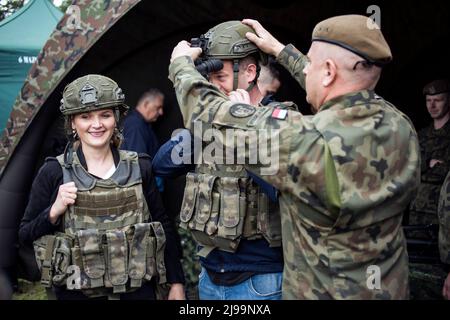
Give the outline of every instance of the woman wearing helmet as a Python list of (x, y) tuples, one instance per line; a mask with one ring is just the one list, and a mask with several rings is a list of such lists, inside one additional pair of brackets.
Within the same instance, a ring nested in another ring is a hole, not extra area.
[(87, 75), (76, 80), (65, 87), (60, 109), (65, 118), (65, 125), (70, 140), (64, 153), (56, 158), (48, 158), (36, 177), (32, 186), (28, 205), (20, 226), (19, 238), (22, 243), (34, 245), (37, 262), (42, 274), (41, 282), (46, 286), (52, 287), (57, 299), (85, 299), (95, 297), (129, 299), (156, 299), (156, 284), (170, 283), (169, 299), (184, 299), (184, 278), (171, 222), (165, 214), (152, 172), (150, 158), (146, 155), (139, 155), (133, 152), (117, 150), (122, 138), (118, 126), (119, 120), (128, 108), (124, 103), (124, 95), (115, 81), (100, 75)]

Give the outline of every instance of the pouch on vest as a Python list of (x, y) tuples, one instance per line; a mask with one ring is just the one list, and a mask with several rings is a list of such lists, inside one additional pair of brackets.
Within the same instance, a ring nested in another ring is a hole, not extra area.
[(113, 293), (121, 293), (126, 292), (126, 284), (128, 280), (128, 265), (127, 267), (128, 259), (128, 245), (125, 233), (124, 231), (116, 230), (114, 231), (106, 232), (107, 247), (108, 249), (108, 262), (107, 260), (109, 278), (113, 287)]
[(212, 208), (212, 192), (215, 180), (217, 179), (217, 177), (205, 174), (198, 175), (199, 185), (199, 190), (197, 196), (196, 204), (195, 217), (194, 221), (191, 221), (189, 225), (190, 229), (196, 230), (204, 232), (205, 231), (207, 222), (210, 220)]
[(222, 191), (220, 207), (220, 215), (218, 229), (218, 236), (224, 238), (232, 239), (233, 240), (241, 236), (243, 225), (243, 218), (245, 215), (246, 206), (245, 191), (243, 192), (244, 196), (241, 196), (241, 187), (239, 183), (241, 179), (232, 177), (221, 177)]
[(187, 224), (191, 219), (195, 208), (198, 189), (198, 175), (194, 173), (188, 173), (186, 177), (186, 183), (183, 200), (180, 213), (180, 227), (187, 229)]
[(245, 220), (244, 218), (243, 237), (251, 240), (262, 238), (258, 231), (258, 215), (260, 211), (260, 205), (259, 201), (260, 197), (260, 190), (259, 186), (255, 184), (251, 179), (248, 184), (247, 188), (246, 203), (247, 201)]
[(164, 256), (166, 240), (165, 233), (163, 227), (161, 223), (156, 221), (149, 223), (150, 227), (153, 232), (154, 239), (156, 240), (155, 260), (156, 264), (156, 269), (158, 274), (159, 280), (159, 284), (166, 283), (166, 269), (164, 260)]
[(143, 279), (146, 273), (146, 258), (148, 250), (147, 251), (150, 229), (149, 224), (145, 223), (140, 223), (133, 226), (134, 232), (133, 237), (130, 244), (129, 257), (129, 268), (128, 272), (130, 280), (130, 287), (141, 287)]
[(259, 197), (258, 208), (257, 225), (258, 233), (262, 234), (269, 243), (270, 247), (276, 247), (281, 246), (281, 220), (280, 213), (278, 205), (270, 201), (269, 200), (266, 194), (260, 192)]
[(101, 243), (101, 239), (98, 230), (94, 229), (89, 229), (87, 230), (81, 230), (77, 231), (76, 236), (78, 240), (83, 269), (84, 273), (89, 277), (90, 283), (90, 288), (95, 288), (104, 286), (103, 277), (105, 273), (105, 263)]
[(66, 284), (67, 276), (68, 278), (67, 270), (71, 263), (71, 249), (73, 240), (65, 236), (61, 235), (56, 237), (56, 240), (54, 252), (54, 267), (53, 284), (58, 286), (62, 286)]

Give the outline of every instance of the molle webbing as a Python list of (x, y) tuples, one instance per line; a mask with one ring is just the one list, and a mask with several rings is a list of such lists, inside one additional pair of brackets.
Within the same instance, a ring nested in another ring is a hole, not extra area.
[[(76, 153), (72, 153), (72, 165), (64, 165), (62, 156), (58, 157), (64, 174), (64, 180), (73, 181), (78, 189), (76, 203), (68, 207), (64, 217), (65, 233), (54, 236), (45, 236), (35, 241), (36, 258), (42, 267), (42, 282), (47, 285), (66, 285), (65, 281), (69, 275), (68, 266), (73, 265), (80, 269), (79, 287), (70, 289), (81, 289), (85, 294), (95, 296), (107, 294), (117, 294), (134, 290), (142, 286), (142, 281), (148, 281), (157, 276), (159, 283), (166, 283), (166, 273), (164, 261), (165, 239), (164, 230), (160, 222), (145, 222), (151, 217), (144, 197), (137, 153), (120, 151), (120, 162), (113, 176), (107, 180), (98, 179), (88, 173), (81, 165)], [(107, 291), (107, 287), (114, 290)]]
[(124, 190), (119, 190), (113, 193), (107, 192), (92, 195), (88, 193), (79, 193), (76, 200), (76, 206), (74, 206), (74, 214), (79, 215), (95, 216), (116, 215), (129, 211), (137, 210), (139, 206), (139, 202), (135, 195), (135, 189), (126, 189)]
[(248, 178), (244, 167), (238, 165), (232, 166), (218, 165), (214, 167), (210, 165), (199, 165), (196, 173), (188, 173), (183, 201), (180, 213), (181, 227), (190, 230), (194, 238), (203, 248), (198, 255), (205, 256), (215, 248), (230, 252), (235, 252), (242, 237), (252, 240), (264, 238), (268, 241), (270, 246), (281, 246), (281, 228), (278, 203), (270, 207), (268, 198), (252, 180)]

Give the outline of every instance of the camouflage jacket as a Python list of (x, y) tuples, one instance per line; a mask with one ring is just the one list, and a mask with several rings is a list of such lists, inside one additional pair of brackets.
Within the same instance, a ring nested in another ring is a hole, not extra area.
[[(275, 168), (271, 175), (262, 175), (269, 166), (261, 163), (246, 166), (281, 191), (280, 201), (285, 268), (283, 278), (283, 299), (403, 299), (408, 297), (408, 261), (404, 236), (401, 226), (403, 209), (408, 205), (418, 186), (420, 177), (419, 145), (416, 133), (409, 119), (394, 107), (370, 91), (361, 91), (339, 97), (325, 103), (315, 116), (304, 116), (298, 112), (290, 111), (283, 115), (268, 108), (259, 108), (233, 103), (222, 96), (218, 90), (199, 75), (189, 57), (184, 56), (174, 60), (169, 68), (169, 78), (173, 81), (186, 127), (191, 128), (195, 121), (207, 122), (222, 130), (229, 128), (253, 131), (264, 129), (270, 136), (269, 145), (279, 142), (278, 159), (273, 160), (271, 169)], [(278, 61), (287, 68), (300, 84), (304, 85), (303, 67), (308, 59), (290, 44), (279, 54)], [(247, 116), (237, 116), (236, 110), (248, 109)]]
[(450, 264), (450, 172), (446, 177), (444, 182), (442, 186), (439, 201), (438, 211), (439, 227), (439, 246), (440, 258), (442, 262), (446, 264)]
[[(437, 210), (440, 190), (446, 176), (450, 168), (450, 120), (443, 127), (437, 130), (431, 125), (423, 129), (419, 133), (419, 139), (422, 163), (421, 164), (421, 183), (417, 196), (411, 204), (411, 211), (420, 212), (417, 214), (412, 212), (410, 218), (410, 224), (426, 224), (433, 223), (437, 224)], [(440, 160), (444, 163), (437, 163), (431, 169), (429, 165), (432, 159)], [(420, 213), (427, 213), (430, 215), (424, 215)]]
[[(437, 130), (431, 125), (419, 131), (418, 135), (419, 139), (422, 163), (421, 166), (421, 181), (423, 182), (441, 185), (450, 169), (450, 120), (443, 127)], [(439, 163), (430, 168), (429, 164), (431, 159), (435, 159), (443, 161), (443, 163)]]

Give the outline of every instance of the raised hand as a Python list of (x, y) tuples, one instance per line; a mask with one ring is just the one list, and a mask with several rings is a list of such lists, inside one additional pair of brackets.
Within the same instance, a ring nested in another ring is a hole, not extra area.
[(276, 57), (278, 56), (285, 46), (281, 43), (266, 30), (257, 20), (249, 19), (245, 19), (241, 22), (247, 25), (254, 29), (256, 33), (256, 35), (250, 32), (246, 33), (246, 37), (256, 45), (260, 49), (264, 52), (272, 55)]
[(77, 189), (74, 182), (69, 182), (59, 186), (57, 197), (50, 210), (49, 217), (50, 220), (54, 225), (57, 221), (59, 216), (60, 216), (66, 212), (68, 206), (74, 204), (77, 197)]
[(196, 47), (192, 48), (190, 43), (184, 40), (182, 40), (173, 49), (170, 62), (171, 62), (175, 59), (181, 56), (189, 56), (194, 60), (195, 60), (199, 57), (202, 52), (202, 48)]

